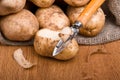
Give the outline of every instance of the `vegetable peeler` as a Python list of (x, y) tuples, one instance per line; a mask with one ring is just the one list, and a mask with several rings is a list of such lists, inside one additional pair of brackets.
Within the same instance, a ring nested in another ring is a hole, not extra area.
[(72, 26), (70, 27), (73, 33), (65, 40), (63, 41), (61, 38), (55, 47), (53, 51), (52, 56), (56, 56), (57, 55), (65, 49), (65, 48), (74, 37), (76, 37), (77, 33), (78, 35), (79, 29), (80, 27), (81, 29), (81, 27), (86, 25), (86, 24), (90, 19), (92, 16), (97, 10), (104, 2), (106, 0), (91, 0), (88, 5), (87, 5), (83, 11), (79, 16)]

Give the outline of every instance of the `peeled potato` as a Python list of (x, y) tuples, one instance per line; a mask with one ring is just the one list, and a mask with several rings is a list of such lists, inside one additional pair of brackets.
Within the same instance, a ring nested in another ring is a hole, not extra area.
[(71, 6), (79, 7), (80, 6), (86, 5), (90, 0), (64, 0), (65, 2)]
[(49, 7), (53, 4), (55, 0), (29, 0), (32, 1), (36, 6), (41, 7)]
[(39, 27), (39, 24), (37, 18), (29, 11), (25, 9), (23, 9), (23, 10), (17, 13), (6, 16), (1, 18), (0, 23), (1, 30), (5, 37), (10, 40), (15, 41), (26, 41), (32, 39), (37, 31), (38, 31)]
[[(97, 11), (87, 23), (86, 25), (81, 27), (79, 31), (81, 32), (79, 33), (85, 36), (96, 36), (99, 32), (100, 34), (100, 32), (104, 26), (105, 20), (105, 16), (103, 11), (100, 7)], [(68, 7), (67, 12), (68, 18), (69, 16), (70, 21), (72, 24), (76, 21), (78, 17), (84, 9), (84, 7), (76, 7), (78, 8), (72, 7)]]
[(58, 34), (61, 33), (59, 31), (55, 31), (48, 29), (44, 28), (44, 29), (39, 30), (36, 34), (34, 42), (34, 47), (36, 52), (41, 55), (44, 56), (51, 57), (61, 60), (65, 60), (73, 58), (77, 53), (79, 49), (78, 45), (75, 39), (74, 39), (70, 42), (69, 43), (63, 51), (59, 54), (53, 57), (52, 55), (54, 48), (59, 40), (60, 40), (60, 38)]
[(64, 13), (58, 6), (54, 5), (50, 6), (52, 7), (46, 8), (39, 8), (36, 12), (36, 17), (38, 18), (39, 24), (41, 28), (48, 28), (54, 30), (60, 30), (64, 28), (65, 27), (70, 25), (70, 22), (68, 18)]
[(0, 14), (1, 16), (6, 15), (13, 13), (20, 12), (18, 11), (22, 10), (25, 5), (26, 1), (27, 0), (0, 0)]

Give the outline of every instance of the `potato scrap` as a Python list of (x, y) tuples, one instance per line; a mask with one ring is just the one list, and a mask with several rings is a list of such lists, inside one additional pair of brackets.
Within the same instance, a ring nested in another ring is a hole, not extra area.
[(33, 67), (34, 64), (33, 64), (26, 60), (24, 56), (23, 57), (23, 53), (22, 49), (18, 48), (20, 49), (15, 50), (13, 56), (16, 61), (21, 67), (25, 68), (29, 68)]

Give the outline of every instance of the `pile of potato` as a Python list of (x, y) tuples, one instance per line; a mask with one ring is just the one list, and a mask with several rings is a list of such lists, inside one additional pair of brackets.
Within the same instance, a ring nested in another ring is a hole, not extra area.
[[(0, 29), (5, 38), (12, 41), (20, 41), (25, 42), (23, 41), (28, 41), (34, 38), (34, 47), (36, 52), (41, 55), (44, 56), (52, 57), (52, 53), (54, 48), (57, 43), (61, 38), (62, 37), (58, 35), (61, 33), (67, 35), (69, 35), (67, 30), (63, 31), (64, 28), (69, 26), (74, 23), (77, 18), (82, 11), (83, 11), (85, 7), (90, 1), (91, 0), (0, 0)], [(101, 8), (99, 8), (96, 13), (92, 16), (91, 20), (84, 26), (81, 28), (80, 29), (80, 34), (86, 36), (96, 36), (102, 29), (104, 25), (105, 21), (105, 17), (104, 13)], [(54, 57), (54, 58), (62, 60), (66, 60), (72, 58), (76, 55), (79, 50), (79, 47), (75, 39), (73, 39), (66, 48), (65, 50), (58, 55)]]

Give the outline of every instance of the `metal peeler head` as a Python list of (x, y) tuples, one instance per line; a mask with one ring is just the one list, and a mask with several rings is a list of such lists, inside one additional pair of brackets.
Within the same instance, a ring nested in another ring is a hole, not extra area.
[(64, 42), (61, 38), (55, 47), (53, 52), (52, 55), (52, 56), (56, 56), (58, 54), (63, 51), (63, 50), (69, 43), (69, 41), (70, 43), (72, 39), (78, 34), (79, 30), (79, 28), (82, 24), (79, 22), (75, 22), (75, 24), (74, 24), (70, 27), (73, 33), (74, 34), (71, 34)]

